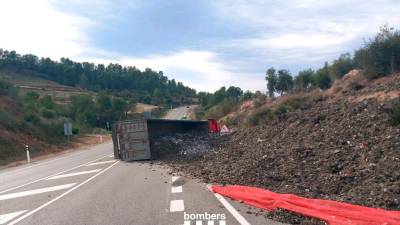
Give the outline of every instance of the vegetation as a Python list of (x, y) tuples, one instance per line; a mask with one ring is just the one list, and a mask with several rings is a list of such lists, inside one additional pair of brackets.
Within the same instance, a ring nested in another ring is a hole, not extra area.
[(400, 100), (397, 100), (394, 104), (394, 106), (392, 112), (390, 114), (390, 119), (393, 125), (399, 125), (400, 123)]
[(351, 70), (357, 68), (362, 69), (367, 77), (372, 79), (394, 73), (400, 71), (400, 31), (395, 30), (385, 25), (380, 30), (378, 34), (372, 39), (368, 41), (359, 49), (354, 54), (353, 58), (350, 53), (342, 54), (329, 65), (326, 61), (323, 67), (315, 71), (310, 69), (299, 71), (297, 75), (292, 79), (289, 71), (281, 68), (276, 75), (276, 70), (272, 67), (267, 70), (265, 78), (267, 82), (267, 92), (271, 98), (276, 93), (284, 94), (293, 91), (302, 91), (315, 88), (326, 89), (330, 87), (334, 80), (341, 78)]
[(195, 90), (185, 86), (180, 82), (176, 82), (174, 79), (170, 80), (164, 75), (162, 71), (156, 72), (147, 68), (143, 72), (134, 67), (129, 66), (125, 67), (118, 64), (112, 64), (107, 65), (84, 62), (75, 62), (67, 58), (61, 58), (60, 61), (54, 61), (49, 58), (39, 58), (33, 54), (21, 55), (13, 51), (9, 51), (0, 49), (0, 69), (5, 69), (27, 73), (31, 75), (57, 82), (61, 84), (82, 88), (95, 91), (102, 91), (117, 92), (122, 95), (129, 96), (131, 102), (142, 102), (150, 104), (171, 104), (175, 101), (179, 101), (183, 98), (191, 98), (196, 96)]
[(220, 118), (226, 115), (230, 112), (241, 103), (250, 99), (257, 95), (249, 91), (244, 92), (238, 87), (234, 87), (232, 86), (228, 88), (222, 87), (213, 93), (201, 92), (198, 94), (200, 105), (202, 109), (198, 109), (196, 112), (198, 118), (204, 117), (207, 118)]

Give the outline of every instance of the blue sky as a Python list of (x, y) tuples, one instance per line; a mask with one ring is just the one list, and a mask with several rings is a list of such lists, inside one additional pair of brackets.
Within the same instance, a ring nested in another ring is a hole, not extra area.
[(186, 0), (149, 0), (145, 1), (129, 0), (1, 0), (0, 26), (4, 35), (0, 35), (0, 48), (16, 50), (21, 53), (31, 53), (41, 56), (47, 56), (57, 59), (64, 56), (79, 61), (88, 61), (103, 63), (117, 62), (126, 65), (133, 65), (141, 69), (148, 67), (157, 70), (162, 70), (169, 78), (173, 78), (199, 90), (213, 91), (222, 86), (236, 85), (244, 89), (265, 91), (264, 75), (267, 68), (271, 67), (288, 69), (294, 74), (300, 69), (321, 67), (325, 61), (330, 61), (341, 53), (352, 52), (363, 44), (363, 40), (372, 37), (381, 25), (386, 23), (396, 27), (399, 23), (400, 2), (395, 0), (334, 0), (330, 1), (304, 0), (279, 1), (275, 0), (237, 0), (192, 1)]

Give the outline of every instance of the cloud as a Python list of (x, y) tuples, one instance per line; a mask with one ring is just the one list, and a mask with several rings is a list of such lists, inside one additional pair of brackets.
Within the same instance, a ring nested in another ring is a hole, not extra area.
[(201, 51), (185, 50), (169, 54), (157, 55), (149, 55), (148, 57), (138, 58), (134, 58), (127, 56), (117, 56), (112, 58), (102, 59), (91, 59), (97, 63), (107, 63), (112, 62), (119, 63), (123, 65), (133, 65), (142, 70), (149, 68), (158, 71), (162, 71), (170, 78), (174, 78), (182, 82), (187, 85), (200, 91), (214, 91), (224, 85), (227, 86), (234, 85), (254, 90), (254, 85), (246, 85), (251, 83), (250, 78), (247, 82), (243, 83), (243, 79), (239, 79), (237, 78), (243, 74), (237, 74), (230, 71), (225, 67), (224, 63), (220, 62), (216, 54), (208, 51)]
[(43, 0), (37, 0), (33, 1), (27, 0), (4, 0), (1, 2), (0, 25), (2, 32), (0, 38), (1, 48), (11, 50), (15, 50), (20, 53), (33, 53), (42, 56), (52, 57), (56, 59), (63, 57), (76, 57), (93, 50), (89, 43), (90, 40), (84, 31), (95, 25), (89, 19), (76, 15), (68, 14), (55, 10), (51, 5), (49, 1)]
[[(322, 66), (323, 62), (332, 60), (341, 53), (351, 52), (362, 44), (362, 39), (372, 37), (383, 24), (395, 25), (400, 24), (398, 13), (400, 6), (398, 0), (334, 0), (329, 1), (305, 0), (278, 1), (274, 0), (234, 0), (200, 1), (196, 7), (203, 10), (191, 10), (192, 4), (184, 1), (171, 3), (158, 2), (149, 2), (134, 0), (67, 0), (63, 1), (49, 0), (1, 0), (0, 26), (3, 32), (0, 38), (0, 48), (55, 58), (68, 57), (78, 61), (92, 61), (102, 63), (116, 62), (126, 65), (135, 66), (141, 69), (148, 67), (157, 70), (162, 70), (169, 78), (173, 78), (199, 90), (213, 91), (222, 86), (236, 85), (244, 89), (265, 90), (264, 73), (269, 66), (289, 69), (295, 74), (298, 69)], [(167, 11), (160, 3), (170, 6)]]

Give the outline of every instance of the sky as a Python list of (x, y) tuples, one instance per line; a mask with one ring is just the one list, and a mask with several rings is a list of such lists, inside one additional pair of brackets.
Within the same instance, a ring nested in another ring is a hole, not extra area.
[(214, 91), (223, 86), (238, 86), (245, 90), (259, 90), (264, 92), (266, 88), (265, 71), (272, 66), (278, 69), (289, 69), (294, 76), (300, 69), (317, 68), (346, 52), (352, 53), (378, 32), (380, 26), (387, 24), (396, 28), (400, 23), (400, 0), (288, 0), (167, 0), (0, 0), (0, 48), (16, 51), (21, 54), (31, 53), (41, 57), (50, 57), (55, 60), (66, 57), (76, 61), (85, 61), (107, 64), (113, 62), (136, 67), (140, 69), (151, 68), (157, 71), (163, 71), (165, 75), (200, 91)]

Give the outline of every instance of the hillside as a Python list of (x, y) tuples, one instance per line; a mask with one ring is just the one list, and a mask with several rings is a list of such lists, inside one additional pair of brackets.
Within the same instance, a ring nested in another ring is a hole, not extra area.
[(15, 85), (24, 93), (30, 92), (32, 91), (36, 92), (42, 96), (51, 96), (55, 103), (60, 104), (65, 104), (70, 103), (70, 96), (84, 95), (95, 96), (98, 94), (96, 92), (74, 87), (63, 85), (56, 82), (52, 81), (28, 74), (23, 74), (8, 70), (0, 71), (0, 79), (6, 80)]
[[(313, 198), (327, 199), (394, 210), (400, 210), (400, 127), (399, 122), (400, 102), (400, 74), (393, 75), (369, 81), (358, 70), (353, 70), (341, 79), (335, 82), (331, 88), (323, 92), (318, 91), (290, 94), (274, 99), (256, 99), (244, 103), (241, 108), (222, 119), (234, 129), (234, 133), (213, 142), (213, 148), (205, 154), (183, 156), (169, 162), (175, 169), (202, 179), (208, 183), (231, 184), (239, 184), (262, 187), (280, 193), (290, 193)], [(281, 211), (265, 215), (278, 220), (295, 224), (318, 224), (320, 221), (307, 219)]]

